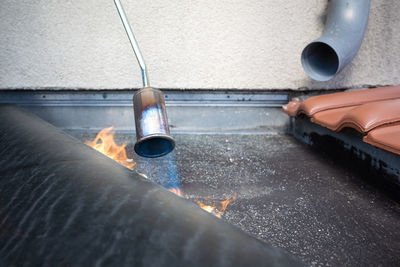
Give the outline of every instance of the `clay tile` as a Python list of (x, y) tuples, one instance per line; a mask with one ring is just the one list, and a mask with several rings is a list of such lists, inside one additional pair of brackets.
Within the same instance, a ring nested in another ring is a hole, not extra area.
[(346, 108), (341, 108), (328, 110), (319, 112), (313, 115), (311, 119), (311, 121), (322, 126), (327, 128), (333, 131), (335, 131), (340, 127), (342, 118), (351, 110), (357, 107), (344, 107)]
[(400, 155), (400, 124), (395, 125), (391, 125), (377, 128), (369, 132), (368, 135), (363, 138), (364, 142), (368, 143), (376, 147), (389, 151), (398, 155)]
[(303, 101), (297, 109), (296, 114), (303, 113), (309, 116), (311, 116), (318, 112), (331, 109), (355, 106), (371, 102), (392, 99), (400, 98), (400, 86), (391, 86), (389, 87), (385, 87), (370, 89), (366, 89), (354, 91), (343, 92), (331, 94), (315, 96)]
[(361, 132), (367, 132), (373, 129), (380, 126), (393, 123), (400, 122), (400, 99), (396, 99), (392, 100), (380, 101), (362, 105), (348, 111), (341, 119), (337, 131), (345, 127), (350, 127), (355, 129)]
[(296, 116), (296, 115), (301, 104), (301, 102), (296, 99), (291, 101), (287, 104), (283, 106), (282, 107), (282, 111), (290, 116)]

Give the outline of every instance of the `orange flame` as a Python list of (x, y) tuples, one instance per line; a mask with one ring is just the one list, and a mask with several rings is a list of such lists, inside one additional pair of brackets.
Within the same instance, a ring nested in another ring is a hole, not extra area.
[(228, 197), (226, 200), (222, 201), (214, 201), (217, 202), (217, 206), (207, 205), (203, 203), (198, 200), (195, 201), (202, 209), (210, 213), (211, 213), (217, 217), (220, 218), (222, 217), (222, 213), (227, 209), (227, 207), (231, 202), (236, 200), (237, 198), (237, 194), (235, 193), (233, 197)]
[[(119, 145), (116, 144), (114, 138), (115, 132), (113, 126), (100, 131), (97, 135), (93, 141), (88, 141), (84, 143), (93, 148), (112, 159), (132, 170), (134, 169), (135, 163), (132, 159), (128, 159), (126, 153), (125, 146), (126, 148), (126, 143)], [(226, 210), (228, 205), (237, 198), (236, 192), (233, 197), (229, 197), (223, 201), (211, 201), (217, 204), (217, 206), (207, 205), (198, 200), (195, 201), (202, 209), (214, 215), (219, 218), (222, 218), (222, 213)], [(183, 193), (181, 189), (176, 187), (167, 189), (180, 197), (183, 197)], [(140, 175), (145, 178), (148, 178), (146, 174), (136, 171)]]
[(148, 179), (148, 176), (147, 175), (136, 170), (136, 173), (145, 178)]
[(181, 197), (183, 197), (183, 193), (180, 188), (169, 188), (168, 190), (177, 195)]
[(224, 212), (229, 204), (230, 203), (236, 200), (237, 198), (237, 194), (235, 193), (233, 197), (228, 197), (225, 201), (221, 201), (219, 202), (221, 206), (219, 209), (221, 212)]
[(199, 207), (208, 212), (219, 218), (223, 217), (222, 216), (221, 212), (214, 206), (207, 205), (197, 200), (195, 201), (199, 206)]
[[(227, 207), (231, 202), (236, 200), (237, 196), (236, 192), (233, 197), (228, 197), (226, 200), (222, 201), (211, 201), (217, 203), (217, 206), (207, 205), (198, 200), (195, 200), (195, 203), (199, 205), (199, 207), (208, 212), (219, 218), (223, 218), (222, 217), (223, 212), (227, 209)], [(173, 193), (179, 196), (179, 197), (183, 197), (183, 193), (181, 189), (179, 188), (169, 188), (168, 190)], [(204, 199), (207, 200), (209, 199)]]
[(113, 126), (101, 130), (93, 141), (88, 141), (84, 143), (93, 148), (128, 168), (132, 170), (134, 168), (135, 164), (132, 159), (128, 159), (125, 148), (126, 146), (126, 142), (121, 145), (117, 145), (114, 140), (115, 131)]

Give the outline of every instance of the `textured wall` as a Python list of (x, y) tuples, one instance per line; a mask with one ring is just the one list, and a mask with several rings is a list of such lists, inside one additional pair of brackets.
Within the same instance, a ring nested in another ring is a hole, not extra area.
[[(372, 0), (370, 21), (361, 50), (353, 62), (331, 81), (327, 83), (314, 82), (303, 72), (300, 61), (300, 54), (306, 44), (320, 35), (323, 29), (323, 21), (327, 0), (255, 0), (251, 1), (241, 0), (177, 0), (173, 1), (157, 0), (124, 0), (124, 5), (149, 68), (150, 79), (153, 86), (163, 88), (291, 89), (358, 87), (368, 85), (400, 84), (400, 0)], [(3, 0), (0, 9), (0, 88), (52, 87), (75, 88), (136, 88), (141, 86), (140, 72), (112, 0), (67, 0), (63, 1), (49, 0)]]

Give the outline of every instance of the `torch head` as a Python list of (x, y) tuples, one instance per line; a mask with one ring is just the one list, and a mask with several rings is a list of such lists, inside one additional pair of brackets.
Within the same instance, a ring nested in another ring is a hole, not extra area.
[(157, 89), (149, 87), (144, 87), (135, 93), (133, 98), (135, 123), (136, 129), (137, 141), (134, 147), (136, 153), (141, 156), (153, 158), (163, 156), (167, 154), (173, 150), (175, 145), (174, 139), (171, 137), (168, 122), (164, 98), (162, 92)]

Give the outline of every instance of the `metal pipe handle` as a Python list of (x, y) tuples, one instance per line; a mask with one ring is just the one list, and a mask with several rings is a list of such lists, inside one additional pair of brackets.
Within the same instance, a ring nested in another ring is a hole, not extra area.
[(141, 69), (143, 85), (145, 87), (150, 87), (150, 85), (148, 77), (147, 68), (143, 57), (139, 48), (139, 46), (133, 32), (128, 20), (126, 14), (120, 1), (118, 0), (114, 0), (117, 9), (123, 25), (127, 34), (132, 47), (136, 56), (138, 62)]
[(120, 17), (129, 39), (141, 69), (144, 88), (135, 93), (133, 101), (137, 140), (135, 146), (135, 150), (138, 155), (145, 157), (159, 157), (167, 154), (173, 150), (175, 145), (174, 140), (170, 134), (164, 98), (161, 91), (157, 89), (151, 88), (149, 83), (146, 65), (130, 25), (123, 8), (119, 0), (114, 0), (116, 6)]

